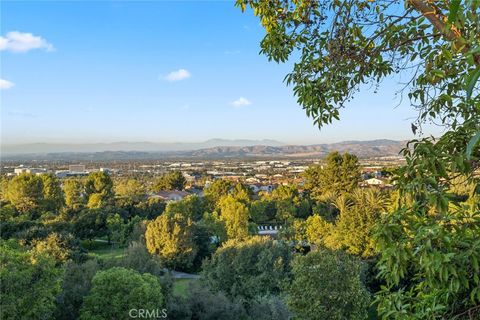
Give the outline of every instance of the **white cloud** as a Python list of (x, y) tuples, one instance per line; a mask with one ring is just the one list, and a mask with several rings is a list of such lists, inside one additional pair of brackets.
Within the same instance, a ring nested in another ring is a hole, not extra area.
[(236, 107), (240, 107), (247, 106), (253, 104), (249, 100), (243, 97), (240, 97), (240, 98), (230, 103), (232, 106)]
[(43, 49), (47, 51), (54, 51), (54, 47), (45, 39), (39, 36), (36, 36), (31, 33), (25, 33), (16, 31), (12, 31), (7, 33), (5, 37), (0, 36), (0, 51), (25, 52), (36, 49)]
[(12, 88), (15, 84), (9, 81), (4, 79), (0, 79), (0, 90), (6, 90)]
[(178, 69), (180, 70), (173, 71), (168, 74), (165, 78), (168, 81), (180, 81), (191, 77), (191, 75), (189, 71), (185, 69)]

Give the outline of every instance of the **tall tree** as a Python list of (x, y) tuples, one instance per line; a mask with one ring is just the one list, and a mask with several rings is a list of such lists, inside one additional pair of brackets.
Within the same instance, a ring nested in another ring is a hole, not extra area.
[(115, 193), (117, 197), (121, 200), (122, 204), (133, 205), (141, 202), (146, 199), (146, 191), (144, 185), (139, 180), (135, 179), (125, 179), (118, 181), (115, 185)]
[(42, 179), (38, 176), (27, 173), (23, 173), (13, 178), (8, 185), (5, 197), (19, 212), (24, 213), (32, 212), (38, 209), (43, 204), (44, 196)]
[(43, 190), (43, 199), (44, 203), (43, 204), (44, 210), (48, 211), (57, 212), (65, 203), (65, 199), (63, 191), (61, 187), (60, 182), (54, 175), (48, 174), (44, 174), (40, 176), (42, 180)]
[(174, 269), (187, 270), (191, 267), (197, 252), (197, 248), (194, 241), (193, 234), (193, 225), (191, 219), (179, 213), (172, 214), (162, 214), (153, 221), (148, 224), (145, 234), (146, 247), (150, 253), (158, 255), (165, 264), (167, 266)]
[(326, 158), (324, 165), (317, 165), (309, 167), (304, 173), (305, 183), (305, 187), (310, 193), (313, 198), (320, 199), (325, 194), (329, 192), (335, 192), (339, 194), (345, 193), (349, 193), (356, 189), (360, 180), (360, 171), (357, 157), (348, 153), (341, 155), (337, 152), (331, 152)]
[(85, 187), (83, 183), (79, 180), (75, 178), (70, 178), (63, 181), (63, 191), (65, 195), (65, 203), (67, 207), (76, 209), (81, 207), (82, 205), (86, 204), (86, 200)]
[(5, 320), (24, 319), (50, 319), (55, 309), (55, 298), (60, 291), (61, 275), (61, 270), (55, 267), (55, 261), (51, 258), (44, 254), (32, 253), (12, 240), (8, 241), (0, 240), (0, 276), (1, 280), (0, 293), (0, 318)]
[(113, 186), (113, 182), (110, 176), (105, 172), (97, 171), (99, 172), (93, 172), (89, 174), (85, 183), (85, 190), (86, 196), (88, 200), (87, 205), (90, 208), (97, 208), (105, 206), (113, 202), (114, 195)]
[(55, 319), (66, 320), (78, 319), (80, 311), (84, 298), (89, 292), (91, 287), (91, 283), (94, 276), (100, 268), (99, 264), (95, 259), (91, 259), (82, 264), (71, 261), (65, 265), (65, 272), (62, 283), (62, 288), (61, 292), (57, 298), (57, 307), (55, 315)]
[(382, 0), (378, 1), (342, 0), (335, 1), (237, 0), (236, 4), (244, 10), (250, 5), (266, 30), (266, 35), (261, 44), (262, 52), (274, 61), (284, 62), (296, 51), (298, 59), (294, 64), (293, 70), (286, 78), (287, 84), (291, 84), (300, 104), (319, 126), (331, 123), (335, 119), (339, 119), (340, 109), (346, 105), (365, 84), (375, 85), (399, 72), (407, 77), (402, 93), (420, 114), (411, 128), (414, 134), (421, 130), (422, 124), (431, 122), (444, 126), (444, 134), (438, 138), (422, 138), (411, 141), (403, 153), (407, 160), (399, 175), (397, 183), (400, 194), (395, 211), (385, 216), (378, 233), (381, 254), (379, 275), (387, 282), (377, 297), (378, 310), (383, 317), (401, 319), (408, 315), (409, 319), (452, 318), (472, 313), (480, 302), (480, 285), (478, 260), (480, 256), (479, 243), (480, 221), (478, 204), (466, 202), (459, 206), (456, 199), (448, 194), (452, 178), (463, 176), (466, 183), (479, 183), (474, 174), (480, 163), (480, 93), (478, 82), (480, 75), (479, 1)]
[(204, 194), (205, 198), (209, 204), (211, 210), (213, 210), (217, 204), (220, 199), (221, 198), (229, 194), (230, 190), (233, 188), (233, 184), (230, 180), (218, 179), (212, 182), (206, 189), (205, 187)]
[(247, 237), (249, 233), (249, 210), (247, 206), (242, 202), (238, 200), (231, 195), (229, 195), (219, 200), (220, 218), (224, 223), (227, 235), (229, 239), (242, 239)]
[(294, 319), (310, 320), (323, 319), (341, 320), (346, 319), (356, 320), (367, 319), (371, 296), (362, 283), (360, 278), (361, 270), (361, 262), (342, 251), (321, 250), (309, 253), (305, 256), (298, 256), (292, 263), (293, 282), (288, 290), (287, 303), (295, 315)]
[(270, 294), (278, 294), (286, 283), (290, 278), (290, 268), (291, 254), (289, 246), (282, 242), (274, 241), (265, 237), (255, 236), (243, 241), (233, 240), (229, 240), (212, 255), (211, 259), (205, 261), (202, 274), (202, 279), (214, 292), (221, 291), (225, 292), (232, 297), (241, 297), (245, 299), (250, 300), (258, 296), (264, 296)]
[(182, 173), (179, 171), (173, 171), (162, 176), (156, 180), (152, 188), (153, 192), (158, 192), (164, 190), (182, 190), (185, 188), (186, 180)]
[(91, 290), (84, 300), (81, 310), (80, 319), (85, 320), (96, 319), (100, 320), (117, 319), (124, 319), (132, 316), (129, 313), (132, 309), (153, 311), (156, 317), (163, 316), (165, 304), (161, 286), (158, 279), (149, 273), (141, 274), (133, 270), (118, 267), (114, 267), (105, 271), (100, 271), (93, 277)]

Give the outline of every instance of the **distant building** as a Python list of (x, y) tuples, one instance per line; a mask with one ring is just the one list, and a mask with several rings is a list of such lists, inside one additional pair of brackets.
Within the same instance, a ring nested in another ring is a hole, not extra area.
[(281, 226), (273, 225), (261, 225), (259, 226), (258, 227), (258, 235), (263, 236), (267, 236), (272, 238), (276, 238), (278, 234), (282, 227)]
[(86, 169), (85, 165), (77, 164), (75, 165), (69, 165), (69, 169), (70, 173), (82, 173), (86, 171)]
[(191, 194), (189, 192), (176, 190), (171, 190), (173, 191), (160, 191), (150, 196), (153, 198), (158, 198), (163, 200), (167, 202), (170, 201), (179, 201)]
[(24, 167), (14, 168), (14, 173), (17, 175), (24, 173), (36, 174), (36, 175), (40, 174), (47, 173), (47, 169), (41, 168), (32, 168)]
[(376, 178), (371, 178), (364, 181), (362, 182), (366, 185), (373, 186), (381, 186), (385, 185), (385, 182), (383, 180)]
[(22, 167), (20, 168), (16, 168), (14, 169), (14, 173), (17, 175), (24, 173), (26, 173), (28, 168)]
[(269, 193), (270, 193), (276, 188), (272, 185), (265, 185), (253, 184), (249, 184), (248, 187), (255, 193), (259, 193), (257, 192), (263, 191)]

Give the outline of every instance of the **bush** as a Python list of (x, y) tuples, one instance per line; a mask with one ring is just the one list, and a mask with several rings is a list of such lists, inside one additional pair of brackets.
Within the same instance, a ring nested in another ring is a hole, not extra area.
[(101, 268), (97, 261), (92, 259), (81, 264), (73, 262), (68, 262), (65, 267), (65, 272), (62, 285), (62, 291), (57, 300), (57, 304), (56, 319), (63, 320), (78, 319), (80, 308), (83, 302), (84, 298), (88, 293), (90, 291), (92, 279), (96, 273)]
[(84, 320), (119, 319), (125, 319), (129, 317), (129, 310), (134, 309), (156, 310), (164, 309), (164, 299), (161, 286), (159, 280), (154, 276), (150, 274), (141, 274), (133, 270), (117, 267), (108, 270), (98, 272), (94, 277), (92, 281), (92, 287), (89, 294), (85, 299), (82, 307), (80, 319)]
[(55, 268), (55, 261), (51, 258), (42, 254), (36, 254), (28, 251), (23, 247), (14, 241), (0, 241), (0, 277), (1, 281), (0, 292), (0, 319), (4, 320), (15, 319), (50, 319), (55, 309), (55, 297), (60, 292), (61, 274), (61, 270)]
[(342, 251), (332, 251), (325, 249), (315, 252), (311, 252), (304, 256), (297, 257), (293, 262), (293, 281), (288, 290), (287, 303), (295, 315), (295, 319), (324, 319), (339, 320), (350, 319), (355, 320), (366, 319), (371, 298), (361, 281), (360, 275), (362, 267), (360, 260)]
[(291, 319), (292, 314), (291, 313), (283, 301), (277, 296), (265, 296), (263, 297), (258, 297), (252, 302), (248, 308), (248, 313), (251, 319), (256, 320), (286, 320)]
[(169, 319), (183, 319), (212, 320), (235, 319), (247, 319), (247, 314), (240, 300), (231, 301), (225, 294), (221, 292), (214, 293), (208, 290), (208, 288), (202, 287), (197, 283), (190, 285), (188, 294), (185, 300), (180, 299), (182, 311), (175, 307), (169, 310)]
[(288, 283), (290, 276), (290, 265), (291, 255), (290, 248), (286, 245), (282, 243), (258, 236), (240, 242), (232, 240), (228, 241), (214, 253), (210, 259), (205, 261), (202, 274), (203, 276), (202, 280), (215, 292), (224, 291), (229, 297), (241, 297), (249, 300), (257, 296), (262, 295), (276, 294), (280, 292), (284, 284)]

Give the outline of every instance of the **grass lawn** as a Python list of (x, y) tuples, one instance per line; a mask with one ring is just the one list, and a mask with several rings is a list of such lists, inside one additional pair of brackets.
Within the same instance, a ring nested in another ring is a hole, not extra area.
[(102, 259), (118, 259), (122, 258), (125, 254), (125, 248), (116, 248), (109, 244), (105, 242), (100, 242), (95, 240), (91, 242), (85, 242), (82, 246), (88, 250), (88, 255), (96, 257)]
[(118, 259), (122, 258), (125, 254), (125, 249), (123, 248), (104, 248), (100, 249), (97, 249), (89, 251), (88, 255), (99, 257), (97, 258), (104, 259)]
[(195, 279), (174, 279), (173, 288), (173, 294), (179, 296), (185, 297), (187, 293), (187, 291), (189, 284), (195, 281), (198, 281)]

